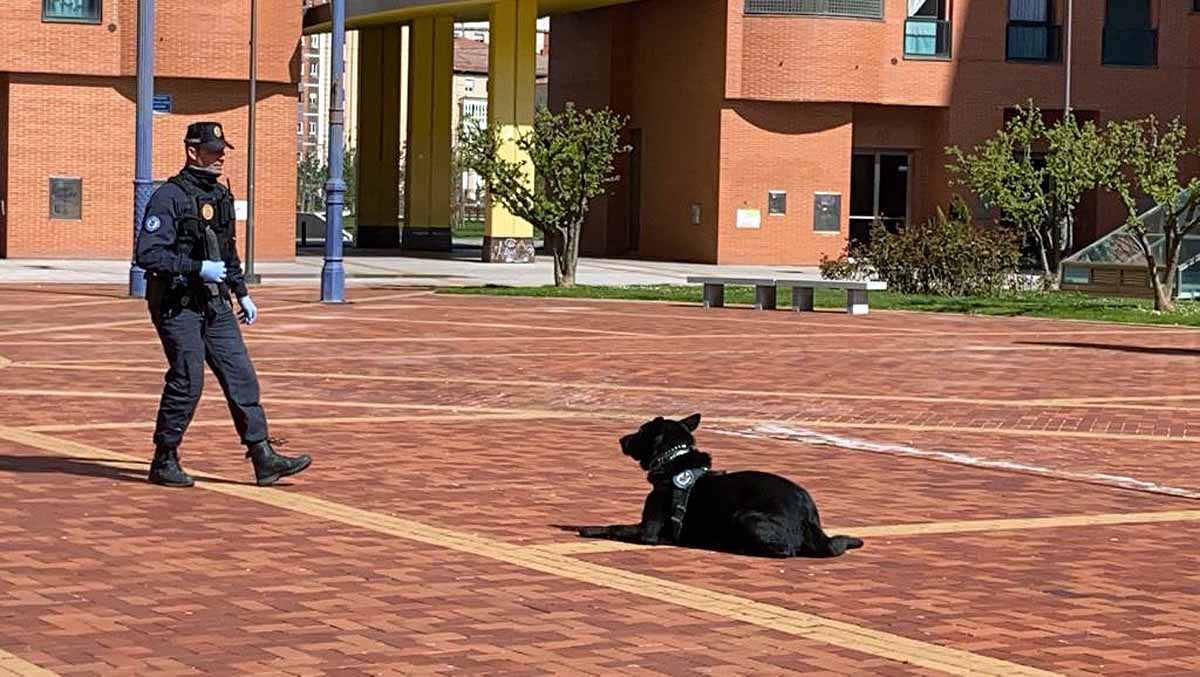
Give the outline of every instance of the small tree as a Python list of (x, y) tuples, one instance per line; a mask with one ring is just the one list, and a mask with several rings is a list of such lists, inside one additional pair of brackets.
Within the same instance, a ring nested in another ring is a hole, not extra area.
[[(1109, 170), (1103, 185), (1121, 198), (1128, 211), (1127, 224), (1143, 255), (1154, 292), (1156, 310), (1172, 310), (1181, 247), (1185, 236), (1200, 228), (1200, 177), (1185, 184), (1180, 174), (1180, 160), (1198, 150), (1187, 146), (1187, 127), (1176, 118), (1162, 131), (1154, 115), (1142, 120), (1111, 122), (1105, 130), (1107, 144), (1105, 158)], [(1142, 219), (1142, 196), (1149, 199), (1157, 213)]]
[(328, 170), (325, 165), (315, 153), (308, 152), (301, 157), (297, 167), (297, 210), (301, 212), (317, 212), (324, 208), (323, 192)]
[[(1039, 109), (1030, 102), (1027, 107), (1018, 107), (1016, 116), (992, 137), (966, 154), (956, 147), (948, 147), (947, 152), (955, 161), (948, 167), (956, 177), (955, 182), (970, 189), (987, 208), (998, 210), (1002, 219), (1032, 239), (1037, 246), (1044, 280), (1052, 287), (1058, 287), (1060, 263), (1066, 250), (1074, 213), (1085, 194), (1099, 185), (1104, 174), (1101, 162), (1102, 135), (1091, 121), (1080, 124), (1070, 113), (1054, 126), (1047, 126)], [(1039, 149), (1044, 150), (1044, 161), (1038, 161)]]
[[(529, 222), (542, 233), (553, 254), (556, 286), (573, 287), (577, 267), (580, 232), (592, 199), (604, 193), (607, 185), (617, 180), (613, 164), (614, 155), (629, 150), (618, 141), (625, 121), (607, 109), (578, 111), (569, 102), (562, 113), (553, 113), (543, 107), (536, 112), (532, 133), (523, 134), (511, 141), (520, 153), (528, 156), (529, 162), (507, 158), (501, 153), (505, 143), (500, 126), (485, 127), (469, 126), (465, 128), (461, 147), (463, 165), (479, 175), (490, 196), (512, 214)], [(534, 179), (531, 186), (527, 181), (532, 171)]]
[(358, 154), (355, 148), (348, 145), (344, 148), (343, 161), (343, 179), (345, 183), (344, 204), (344, 209), (349, 210), (351, 214), (357, 214), (357, 198)]

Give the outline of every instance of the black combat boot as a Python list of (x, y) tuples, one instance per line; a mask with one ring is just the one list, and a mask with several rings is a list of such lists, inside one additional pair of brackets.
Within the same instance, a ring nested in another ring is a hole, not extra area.
[(299, 473), (307, 468), (312, 462), (311, 456), (303, 455), (293, 458), (280, 455), (271, 446), (272, 440), (265, 440), (249, 446), (246, 455), (253, 462), (258, 486), (264, 486), (271, 485), (281, 478)]
[(157, 444), (154, 458), (151, 465), (148, 480), (153, 483), (169, 487), (190, 487), (194, 485), (194, 480), (181, 469), (176, 448)]

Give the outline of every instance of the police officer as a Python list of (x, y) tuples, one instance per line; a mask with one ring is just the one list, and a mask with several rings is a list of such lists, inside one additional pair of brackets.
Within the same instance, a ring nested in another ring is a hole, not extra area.
[(276, 453), (268, 436), (267, 422), (259, 400), (259, 384), (230, 302), (230, 291), (238, 297), (241, 322), (253, 325), (258, 312), (247, 291), (235, 242), (235, 214), (231, 191), (219, 182), (227, 147), (232, 150), (218, 122), (197, 122), (188, 127), (185, 139), (186, 166), (153, 193), (138, 234), (136, 261), (146, 272), (148, 310), (163, 347), (168, 365), (154, 433), (155, 454), (149, 473), (150, 482), (171, 487), (192, 487), (193, 479), (179, 466), (178, 447), (200, 400), (206, 361), (220, 383), (236, 429), (254, 467), (257, 483), (264, 486), (304, 470), (312, 461), (307, 454), (293, 459)]

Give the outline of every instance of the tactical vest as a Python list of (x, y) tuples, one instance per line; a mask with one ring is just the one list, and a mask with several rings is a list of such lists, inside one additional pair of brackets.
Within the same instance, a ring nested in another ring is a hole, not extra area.
[[(180, 252), (188, 252), (193, 260), (200, 261), (207, 259), (224, 261), (232, 248), (235, 223), (234, 205), (230, 193), (218, 184), (210, 191), (206, 191), (177, 174), (168, 180), (184, 192), (185, 198), (176, 202), (176, 235)], [(206, 252), (205, 227), (211, 227), (216, 234), (219, 245), (219, 252)]]

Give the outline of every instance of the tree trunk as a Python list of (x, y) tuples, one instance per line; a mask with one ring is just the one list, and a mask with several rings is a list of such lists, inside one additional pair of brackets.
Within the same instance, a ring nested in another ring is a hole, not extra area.
[(556, 287), (573, 287), (575, 283), (575, 266), (571, 256), (571, 245), (568, 233), (558, 227), (551, 227), (546, 235), (552, 251)]
[(1164, 240), (1164, 277), (1160, 282), (1159, 287), (1156, 291), (1156, 310), (1172, 310), (1174, 306), (1174, 294), (1178, 265), (1179, 252), (1183, 241), (1182, 237), (1172, 235), (1172, 232), (1164, 228), (1165, 233)]
[(575, 282), (579, 256), (580, 240), (582, 221), (568, 225), (566, 250), (564, 260), (564, 274), (568, 276), (572, 286)]
[(1051, 245), (1047, 243), (1046, 239), (1040, 231), (1033, 231), (1037, 242), (1039, 256), (1043, 271), (1043, 286), (1049, 285), (1053, 285), (1053, 288), (1057, 288), (1055, 281), (1056, 276), (1051, 273), (1049, 261), (1048, 249)]
[(1174, 306), (1171, 289), (1169, 283), (1164, 283), (1158, 279), (1157, 274), (1153, 278), (1153, 284), (1155, 296), (1155, 310), (1164, 312), (1173, 310)]
[[(1146, 234), (1138, 231), (1137, 236), (1145, 258), (1148, 272), (1154, 295), (1155, 304), (1154, 309), (1158, 311), (1169, 311), (1174, 309), (1169, 277), (1165, 284), (1159, 275), (1157, 258), (1153, 255), (1153, 251)], [(1167, 247), (1168, 256), (1171, 248)]]

